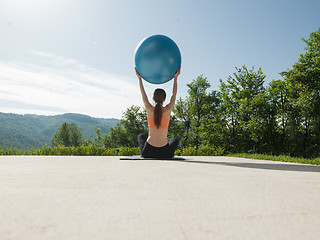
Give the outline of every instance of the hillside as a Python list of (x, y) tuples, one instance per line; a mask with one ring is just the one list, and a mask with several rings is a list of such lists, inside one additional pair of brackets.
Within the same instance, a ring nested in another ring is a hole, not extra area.
[(93, 139), (95, 136), (95, 128), (101, 128), (103, 134), (109, 133), (109, 128), (115, 126), (119, 120), (117, 119), (94, 118), (86, 115), (70, 113), (53, 116), (45, 116), (28, 114), (24, 115), (4, 113), (0, 113), (0, 148), (15, 147), (19, 149), (26, 149), (37, 148), (45, 145), (49, 145), (53, 135), (57, 132), (59, 127), (65, 122), (70, 123), (75, 123), (82, 131), (84, 139)]

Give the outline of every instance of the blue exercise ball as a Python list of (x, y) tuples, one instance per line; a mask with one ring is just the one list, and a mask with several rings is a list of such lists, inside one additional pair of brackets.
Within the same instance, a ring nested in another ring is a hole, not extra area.
[(151, 83), (156, 84), (161, 84), (170, 81), (181, 65), (181, 54), (179, 49), (175, 42), (170, 38), (166, 36), (162, 35), (153, 35), (142, 40), (137, 46), (135, 50), (135, 66), (138, 72), (143, 79)]

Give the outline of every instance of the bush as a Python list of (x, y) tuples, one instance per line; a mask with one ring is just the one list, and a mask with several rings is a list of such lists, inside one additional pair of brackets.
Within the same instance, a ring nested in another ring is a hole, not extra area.
[[(0, 155), (41, 155), (72, 156), (123, 156), (140, 155), (140, 151), (138, 147), (134, 148), (124, 147), (119, 149), (111, 148), (106, 149), (102, 147), (90, 145), (90, 146), (83, 145), (78, 147), (72, 146), (68, 147), (60, 145), (55, 147), (48, 146), (44, 146), (40, 149), (24, 150), (19, 150), (15, 148), (0, 149)], [(186, 148), (176, 150), (175, 154), (183, 156), (219, 156), (224, 154), (224, 149), (220, 147), (201, 146), (197, 150), (194, 146), (190, 146)]]
[(194, 147), (190, 146), (181, 150), (181, 155), (184, 156), (197, 156), (197, 151), (195, 145)]
[(137, 148), (133, 148), (125, 147), (124, 148), (120, 148), (119, 151), (118, 155), (121, 156), (125, 156), (140, 155), (140, 151), (138, 147)]
[(0, 149), (0, 155), (21, 155), (23, 154), (22, 151), (15, 148), (8, 148), (6, 149)]
[(176, 151), (176, 155), (187, 156), (220, 156), (225, 154), (225, 149), (219, 146), (217, 147), (209, 146), (200, 146), (198, 149), (194, 146), (189, 146), (189, 147), (179, 150)]
[(0, 148), (0, 155), (37, 155), (48, 156), (52, 155), (61, 156), (121, 156), (140, 155), (139, 148), (129, 148), (127, 147), (118, 149), (112, 148), (104, 149), (106, 148), (91, 145), (89, 146), (82, 145), (77, 147), (73, 146), (67, 147), (60, 145), (55, 147), (43, 146), (42, 148), (29, 150), (19, 150), (15, 148), (10, 148), (4, 149)]
[(225, 152), (223, 148), (219, 146), (217, 148), (208, 146), (201, 146), (203, 147), (199, 147), (197, 154), (197, 156), (219, 156), (224, 155), (224, 151)]

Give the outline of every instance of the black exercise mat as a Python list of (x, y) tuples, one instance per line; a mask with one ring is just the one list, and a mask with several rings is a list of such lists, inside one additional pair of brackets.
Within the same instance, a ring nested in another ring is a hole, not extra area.
[(138, 156), (140, 155), (135, 155), (133, 156), (126, 156), (120, 157), (120, 160), (186, 160), (182, 157), (176, 156), (172, 158), (145, 158)]

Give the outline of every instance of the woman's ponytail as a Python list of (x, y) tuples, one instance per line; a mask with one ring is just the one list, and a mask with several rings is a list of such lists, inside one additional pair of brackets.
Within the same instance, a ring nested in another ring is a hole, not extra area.
[(156, 103), (154, 110), (154, 122), (157, 128), (159, 128), (161, 124), (162, 116), (162, 105), (166, 97), (166, 94), (164, 90), (162, 89), (156, 89), (154, 92), (154, 99)]
[(154, 109), (154, 122), (157, 128), (159, 128), (161, 124), (162, 114), (162, 106), (160, 102), (161, 101), (157, 101)]

